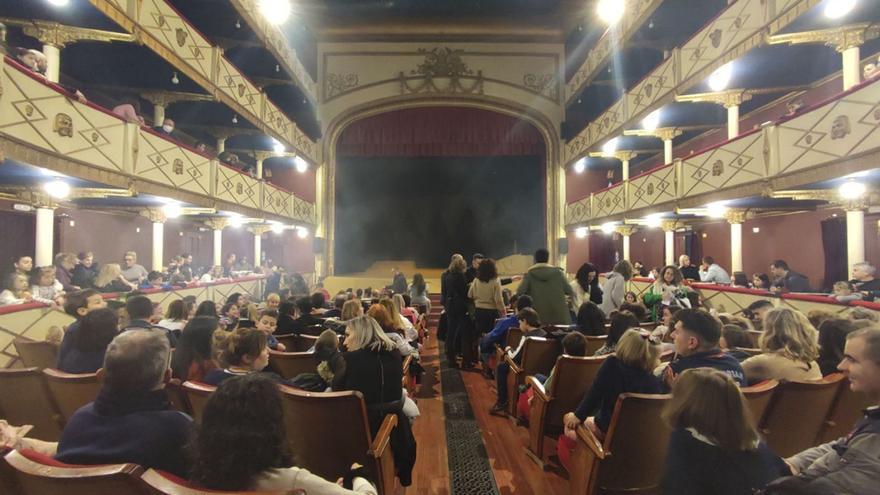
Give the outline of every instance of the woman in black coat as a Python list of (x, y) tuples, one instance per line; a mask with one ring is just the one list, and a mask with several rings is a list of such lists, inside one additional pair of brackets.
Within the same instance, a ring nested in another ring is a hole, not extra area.
[(468, 293), (468, 288), (465, 276), (466, 264), (463, 258), (454, 258), (444, 276), (443, 282), (446, 298), (444, 306), (447, 320), (447, 329), (445, 346), (448, 366), (457, 367), (457, 356), (461, 353), (460, 346), (462, 332), (467, 330), (467, 325), (472, 324), (469, 320), (469, 316), (467, 312), (469, 300)]

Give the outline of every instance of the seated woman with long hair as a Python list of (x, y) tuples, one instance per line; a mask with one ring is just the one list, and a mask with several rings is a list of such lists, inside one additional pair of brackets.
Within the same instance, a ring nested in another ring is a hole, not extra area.
[(367, 310), (367, 315), (375, 320), (386, 335), (393, 343), (402, 356), (414, 355), (414, 357), (418, 358), (418, 351), (412, 347), (405, 337), (402, 329), (397, 326), (386, 308), (381, 304), (374, 304)]
[(101, 268), (95, 280), (95, 285), (96, 289), (104, 293), (127, 292), (132, 290), (137, 286), (126, 281), (122, 274), (122, 270), (120, 265), (116, 263), (108, 263)]
[(594, 353), (594, 356), (601, 356), (613, 353), (619, 340), (626, 331), (632, 328), (639, 329), (639, 321), (633, 314), (628, 311), (618, 311), (610, 314), (610, 324), (606, 340), (604, 345)]
[(86, 373), (93, 373), (103, 367), (104, 357), (107, 347), (118, 333), (119, 318), (115, 310), (107, 308), (91, 310), (79, 320), (79, 328), (72, 335), (72, 345), (68, 352), (59, 357), (58, 369), (67, 373), (81, 374)]
[(352, 491), (315, 475), (304, 469), (295, 467), (285, 431), (280, 394), (277, 385), (271, 378), (257, 374), (232, 377), (222, 383), (207, 402), (198, 430), (191, 444), (194, 460), (192, 480), (204, 488), (227, 491), (269, 491), (276, 490), (314, 495), (377, 494), (376, 489), (363, 477), (353, 477)]
[(220, 331), (218, 319), (207, 316), (197, 316), (188, 322), (182, 331), (173, 355), (171, 364), (172, 376), (183, 381), (203, 381), (208, 373), (219, 367), (213, 357), (212, 348), (215, 332)]
[(697, 368), (684, 371), (674, 382), (671, 399), (664, 409), (663, 418), (673, 430), (669, 441), (663, 479), (661, 487), (663, 495), (730, 495), (751, 494), (779, 476), (790, 473), (782, 459), (772, 453), (760, 439), (747, 404), (736, 382), (726, 373), (708, 368)]
[(181, 299), (173, 301), (169, 304), (163, 319), (159, 321), (157, 325), (175, 333), (179, 333), (186, 326), (189, 313), (186, 303)]
[[(267, 337), (263, 332), (254, 328), (240, 328), (232, 332), (225, 332), (225, 339), (215, 343), (219, 349), (219, 360), (222, 368), (209, 371), (202, 382), (216, 386), (229, 378), (263, 371), (268, 365), (269, 357)], [(278, 375), (270, 374), (276, 378)]]
[(822, 379), (822, 373), (816, 360), (819, 356), (818, 343), (818, 334), (805, 315), (795, 310), (780, 307), (772, 309), (765, 314), (763, 320), (763, 332), (758, 343), (762, 353), (742, 361), (742, 366), (749, 384), (767, 380), (807, 381)]
[(579, 306), (576, 317), (577, 330), (584, 335), (595, 336), (605, 335), (606, 331), (605, 326), (605, 315), (596, 303), (588, 300)]

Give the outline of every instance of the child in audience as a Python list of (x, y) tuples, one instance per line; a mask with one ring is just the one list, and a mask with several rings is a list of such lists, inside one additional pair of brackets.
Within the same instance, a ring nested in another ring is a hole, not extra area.
[[(586, 354), (586, 339), (584, 335), (576, 331), (572, 331), (563, 338), (561, 343), (563, 355), (573, 357), (584, 357)], [(526, 392), (520, 395), (517, 404), (518, 417), (522, 418), (528, 418), (530, 406), (534, 395), (534, 390), (530, 387)], [(533, 375), (537, 380), (543, 384), (545, 390), (549, 390), (556, 368), (555, 363), (548, 376), (540, 374)]]
[(224, 278), (223, 269), (222, 265), (214, 265), (210, 271), (203, 274), (199, 280), (199, 282), (204, 283), (209, 283), (213, 282), (218, 281)]
[(326, 330), (319, 335), (314, 347), (314, 352), (320, 361), (317, 367), (317, 373), (322, 378), (330, 389), (336, 376), (343, 377), (345, 370), (345, 360), (342, 354), (339, 350), (339, 338), (336, 332), (332, 330)]
[(26, 275), (17, 272), (9, 275), (7, 281), (7, 286), (0, 294), (0, 305), (11, 305), (28, 303), (34, 300), (29, 288), (29, 281)]
[(286, 351), (286, 346), (278, 341), (273, 334), (276, 329), (278, 318), (278, 311), (267, 309), (257, 314), (260, 316), (255, 320), (255, 328), (261, 331), (266, 335), (268, 345), (270, 349), (283, 352)]
[(228, 331), (231, 331), (237, 328), (240, 315), (239, 306), (235, 303), (226, 303), (222, 308), (220, 312), (221, 315), (220, 322), (221, 327)]
[(154, 289), (171, 290), (173, 287), (169, 284), (164, 283), (164, 277), (162, 273), (154, 270), (148, 273), (147, 279), (140, 284), (138, 288), (141, 289)]
[(275, 293), (271, 293), (266, 296), (263, 309), (273, 310), (278, 311), (281, 301), (279, 294)]
[(819, 356), (817, 360), (823, 376), (838, 372), (837, 367), (845, 357), (844, 351), (847, 335), (856, 330), (856, 328), (852, 321), (840, 318), (833, 318), (824, 321), (819, 325), (818, 332)]
[(788, 473), (784, 461), (770, 451), (760, 439), (746, 401), (737, 384), (728, 374), (714, 369), (698, 368), (684, 371), (674, 382), (671, 399), (664, 408), (663, 417), (672, 430), (667, 450), (662, 489), (663, 495), (736, 495), (754, 493), (777, 477)]
[[(78, 291), (74, 291), (67, 296), (64, 309), (67, 314), (75, 318), (75, 321), (68, 326), (64, 334), (59, 351), (59, 367), (70, 359), (68, 356), (74, 352), (76, 343), (80, 339), (77, 335), (80, 330), (81, 321), (89, 312), (107, 307), (107, 303), (99, 292), (93, 289), (86, 289)], [(117, 320), (117, 327), (119, 324), (119, 316), (118, 311), (113, 310)]]
[(624, 303), (637, 304), (638, 304), (638, 300), (637, 296), (634, 292), (630, 291), (629, 291), (625, 293), (624, 298)]
[(173, 300), (169, 305), (163, 319), (158, 322), (157, 325), (170, 331), (180, 333), (185, 326), (189, 317), (186, 304), (183, 300)]
[[(533, 308), (526, 308), (518, 311), (517, 318), (519, 323), (519, 327), (523, 334), (517, 347), (514, 351), (509, 345), (505, 350), (505, 354), (510, 357), (513, 362), (519, 364), (522, 360), (522, 351), (528, 338), (535, 337), (546, 337), (547, 333), (541, 328), (541, 324), (538, 313)], [(490, 411), (490, 414), (501, 416), (504, 415), (504, 411), (507, 407), (508, 401), (507, 377), (510, 371), (510, 365), (506, 361), (498, 363), (495, 373), (497, 397), (496, 402)]]
[(47, 330), (46, 335), (44, 339), (45, 342), (58, 346), (60, 346), (63, 339), (64, 333), (62, 328), (56, 325), (51, 325)]
[[(222, 369), (215, 369), (208, 372), (204, 379), (204, 383), (217, 386), (225, 380), (234, 376), (239, 376), (262, 371), (268, 366), (269, 358), (268, 348), (266, 335), (261, 331), (254, 328), (240, 328), (231, 332), (215, 332), (217, 346), (219, 351), (219, 359)], [(275, 374), (274, 378), (280, 378)]]
[(628, 311), (618, 311), (611, 314), (610, 322), (610, 326), (605, 344), (593, 354), (596, 356), (601, 356), (614, 353), (619, 339), (630, 328), (639, 329), (639, 321), (633, 314)]
[(56, 278), (56, 270), (54, 266), (45, 266), (43, 267), (37, 267), (32, 273), (32, 280), (31, 293), (35, 301), (51, 305), (64, 305), (64, 292), (62, 284)]
[(833, 284), (833, 293), (829, 296), (840, 302), (845, 302), (862, 300), (863, 296), (860, 292), (855, 292), (853, 285), (847, 281), (840, 281)]
[(751, 357), (751, 354), (742, 349), (750, 349), (754, 348), (751, 336), (748, 331), (743, 329), (739, 326), (732, 324), (726, 324), (722, 326), (721, 337), (719, 341), (719, 347), (726, 352), (741, 362)]
[(675, 314), (682, 309), (680, 306), (674, 305), (664, 305), (661, 309), (661, 313), (659, 321), (660, 324), (652, 331), (651, 336), (661, 341), (668, 341), (672, 330), (672, 319)]

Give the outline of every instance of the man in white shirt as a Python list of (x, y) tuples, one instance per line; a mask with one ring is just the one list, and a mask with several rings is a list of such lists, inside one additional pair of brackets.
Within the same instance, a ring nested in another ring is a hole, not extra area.
[(730, 284), (731, 280), (729, 275), (720, 265), (716, 264), (712, 256), (705, 256), (702, 260), (699, 273), (701, 282), (721, 284)]
[(129, 251), (124, 254), (124, 266), (121, 274), (126, 281), (136, 286), (145, 280), (148, 274), (147, 270), (143, 266), (136, 263), (137, 259), (137, 253), (133, 251)]

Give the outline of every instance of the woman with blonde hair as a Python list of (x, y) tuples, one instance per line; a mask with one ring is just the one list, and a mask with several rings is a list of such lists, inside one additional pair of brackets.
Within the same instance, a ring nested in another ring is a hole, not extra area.
[(800, 381), (820, 380), (822, 376), (821, 370), (816, 360), (819, 356), (818, 341), (818, 333), (803, 313), (787, 308), (773, 308), (765, 314), (763, 321), (763, 332), (758, 344), (763, 353), (744, 360), (742, 364), (748, 383), (754, 383), (771, 379), (777, 380)]
[(761, 442), (746, 402), (736, 382), (727, 373), (709, 368), (697, 368), (684, 371), (674, 382), (671, 399), (664, 408), (663, 417), (672, 430), (668, 447), (661, 492), (665, 495), (695, 495), (700, 494), (735, 495), (753, 493), (781, 475), (788, 474), (784, 461), (774, 454)]
[(343, 321), (348, 321), (363, 315), (363, 307), (362, 302), (358, 299), (353, 299), (345, 302), (343, 306), (340, 319)]
[(389, 312), (393, 320), (397, 322), (398, 327), (403, 329), (406, 339), (411, 342), (418, 340), (418, 333), (413, 324), (409, 319), (403, 316), (402, 311), (405, 307), (402, 295), (400, 294), (396, 294), (389, 298), (383, 298), (380, 302)]
[(134, 288), (134, 284), (127, 282), (123, 276), (121, 266), (117, 263), (108, 263), (103, 266), (95, 280), (95, 285), (98, 290), (103, 293), (122, 292), (130, 291)]
[[(402, 356), (414, 355), (414, 357), (418, 357), (417, 350), (413, 348), (403, 335), (403, 331), (396, 323), (386, 305), (380, 302), (371, 306), (366, 314), (377, 322), (384, 333), (393, 343)], [(387, 298), (382, 301), (389, 301)]]

